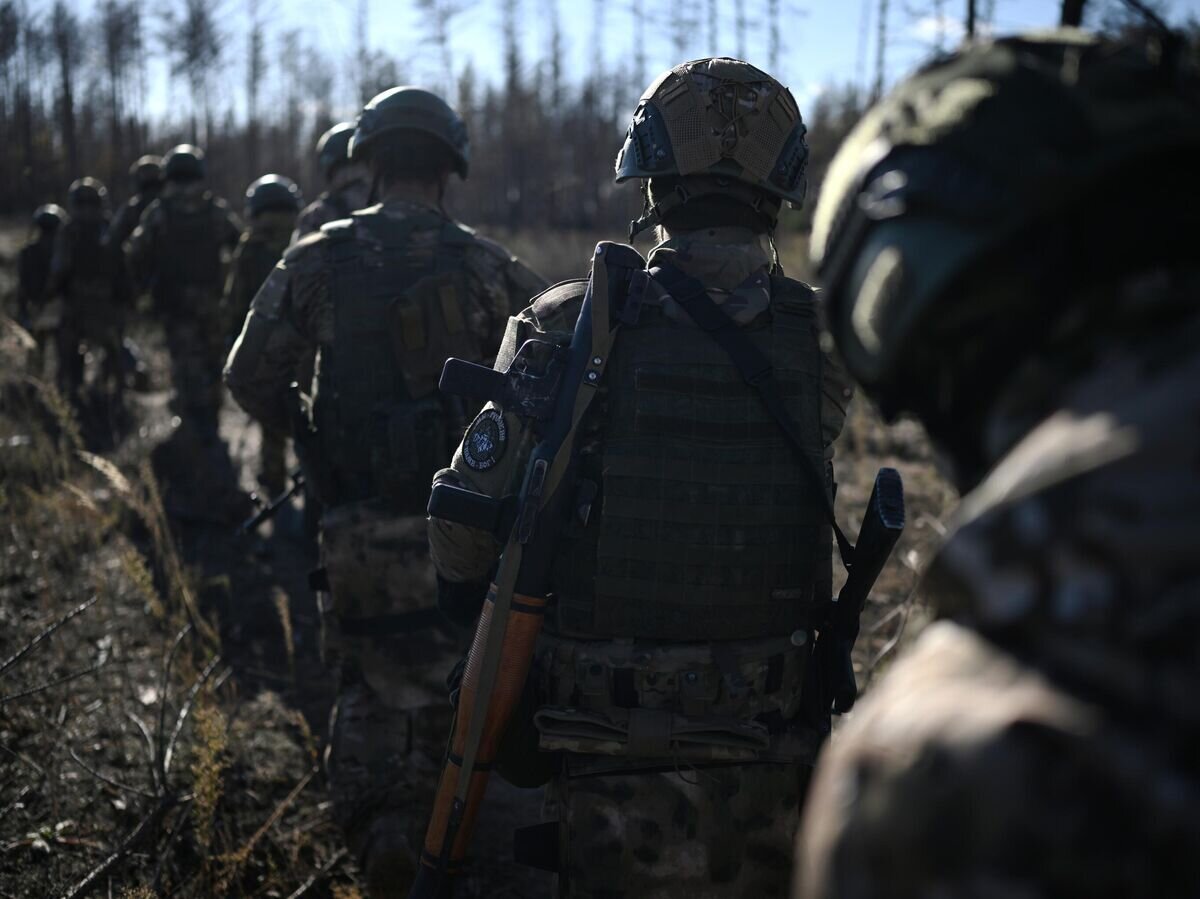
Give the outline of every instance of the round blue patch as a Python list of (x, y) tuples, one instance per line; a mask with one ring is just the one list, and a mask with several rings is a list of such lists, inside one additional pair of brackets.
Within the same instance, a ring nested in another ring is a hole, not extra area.
[(469, 467), (476, 471), (486, 471), (494, 467), (504, 455), (507, 445), (507, 426), (502, 413), (496, 409), (485, 409), (476, 418), (466, 432), (462, 445), (463, 457)]

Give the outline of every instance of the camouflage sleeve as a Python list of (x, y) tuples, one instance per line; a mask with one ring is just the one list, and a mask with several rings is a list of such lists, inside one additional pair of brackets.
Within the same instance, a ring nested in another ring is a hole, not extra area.
[(251, 298), (244, 296), (248, 292), (243, 262), (245, 241), (241, 240), (235, 250), (229, 269), (221, 302), (221, 324), (223, 334), (236, 338), (246, 316)]
[[(519, 491), (529, 453), (533, 448), (534, 434), (526, 421), (489, 403), (472, 422), (454, 455), (450, 467), (435, 474), (434, 485), (449, 484), (499, 498)], [(503, 547), (495, 535), (442, 519), (430, 518), (429, 530), (431, 555), (440, 576), (447, 581), (460, 583), (477, 580), (487, 575)], [(498, 370), (506, 370), (520, 346), (535, 333), (553, 340), (568, 340), (579, 308), (578, 301), (574, 300), (546, 309), (535, 304), (509, 319), (494, 366)]]
[(546, 282), (500, 244), (477, 236), (475, 246), (467, 256), (468, 274), (485, 303), (489, 322), (485, 345), (490, 351), (499, 345), (507, 328), (509, 317), (524, 309), (530, 301), (547, 287)]
[(332, 336), (321, 331), (331, 325), (331, 310), (325, 316), (313, 309), (314, 304), (328, 306), (328, 291), (322, 289), (324, 281), (313, 276), (321, 267), (324, 251), (321, 235), (313, 235), (288, 252), (255, 295), (240, 334), (235, 342), (224, 370), (224, 380), (234, 399), (246, 412), (269, 428), (285, 432), (289, 429), (292, 415), (287, 403), (288, 386), (295, 377), (298, 365), (315, 350), (315, 345)]
[(218, 224), (222, 246), (231, 249), (237, 246), (242, 234), (242, 225), (238, 217), (223, 199), (218, 198), (213, 201), (218, 215)]

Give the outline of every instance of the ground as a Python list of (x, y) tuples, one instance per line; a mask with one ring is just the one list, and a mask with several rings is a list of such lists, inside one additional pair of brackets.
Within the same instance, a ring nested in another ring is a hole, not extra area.
[[(138, 323), (132, 333), (146, 357), (149, 383), (129, 396), (129, 413), (119, 416), (96, 401), (77, 413), (41, 378), (25, 334), (0, 316), (0, 788), (0, 897), (109, 895), (137, 899), (153, 896), (353, 897), (358, 876), (331, 824), (319, 759), (333, 690), (319, 652), (317, 609), (305, 577), (312, 561), (295, 506), (252, 538), (236, 534), (236, 524), (249, 510), (243, 494), (254, 489), (258, 429), (228, 403), (221, 422), (227, 452), (216, 458), (197, 451), (171, 417), (160, 333), (150, 324)], [(934, 469), (931, 451), (920, 429), (906, 422), (886, 428), (864, 403), (856, 403), (838, 452), (838, 511), (849, 534), (856, 534), (877, 467), (894, 465), (906, 479), (909, 525), (866, 610), (856, 662), (867, 683), (923, 624), (926, 613), (912, 591), (919, 571), (938, 541), (954, 495)], [(568, 277), (590, 254), (593, 235), (498, 235), (550, 277)], [(548, 896), (549, 880), (517, 874), (496, 849), (497, 859), (473, 879), (493, 896)], [(537, 798), (510, 790), (483, 828), (500, 846), (514, 821), (536, 818)], [(0, 224), (0, 299), (10, 313), (13, 264), (22, 229)], [(802, 239), (781, 240), (781, 256), (789, 271), (805, 275)]]

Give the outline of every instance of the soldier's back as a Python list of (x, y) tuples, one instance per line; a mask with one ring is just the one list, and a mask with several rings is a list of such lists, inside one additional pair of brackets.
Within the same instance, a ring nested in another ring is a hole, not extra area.
[[(1106, 358), (1105, 366), (1066, 390), (1059, 410), (1027, 435), (964, 502), (953, 534), (931, 565), (925, 592), (946, 620), (932, 627), (854, 714), (823, 761), (825, 770), (809, 806), (797, 893), (810, 898), (925, 897), (932, 882), (949, 896), (1193, 897), (1200, 888), (1200, 826), (1193, 812), (1200, 797), (1199, 711), (1200, 665), (1195, 649), (1200, 612), (1200, 568), (1195, 510), (1200, 502), (1200, 318)], [(842, 813), (847, 790), (855, 796), (855, 814)]]

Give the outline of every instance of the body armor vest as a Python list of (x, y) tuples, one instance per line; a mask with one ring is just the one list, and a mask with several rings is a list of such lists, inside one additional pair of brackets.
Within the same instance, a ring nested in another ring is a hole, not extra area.
[[(659, 306), (645, 305), (635, 326), (626, 326), (616, 337), (598, 410), (585, 418), (576, 481), (595, 497), (585, 526), (576, 512), (572, 534), (559, 541), (554, 580), (558, 608), (551, 624), (562, 635), (586, 639), (635, 638), (676, 642), (776, 637), (811, 624), (816, 608), (815, 585), (829, 582), (831, 535), (824, 508), (790, 443), (753, 388), (745, 383), (723, 349), (705, 331), (667, 318)], [(805, 438), (809, 465), (825, 472), (821, 419), (822, 360), (811, 290), (801, 283), (773, 277), (770, 309), (743, 329), (772, 363), (785, 402)]]
[(398, 514), (424, 514), (432, 475), (449, 461), (452, 444), (460, 437), (462, 420), (437, 392), (437, 382), (447, 356), (480, 361), (481, 341), (468, 327), (464, 255), (475, 239), (468, 231), (432, 212), (399, 219), (371, 210), (322, 228), (330, 241), (330, 290), (334, 313), (334, 341), (320, 346), (313, 416), (324, 472), (321, 498), (331, 506), (382, 496)]
[(120, 263), (105, 240), (108, 223), (102, 220), (90, 221), (75, 221), (69, 222), (67, 234), (70, 245), (70, 278), (67, 290), (73, 305), (78, 305), (81, 313), (102, 311), (83, 307), (93, 304), (109, 304), (113, 301), (115, 281), (118, 276)]
[(164, 197), (161, 201), (165, 210), (166, 225), (158, 247), (160, 256), (157, 262), (159, 284), (173, 296), (188, 288), (205, 290), (219, 295), (222, 285), (221, 241), (214, 220), (213, 199), (206, 193), (202, 198), (190, 202), (178, 197)]

